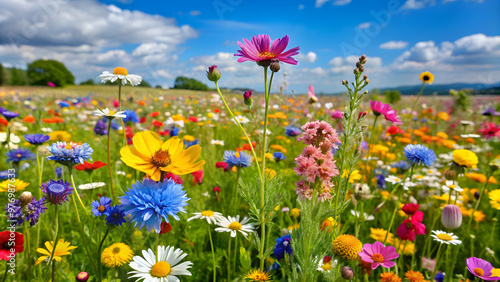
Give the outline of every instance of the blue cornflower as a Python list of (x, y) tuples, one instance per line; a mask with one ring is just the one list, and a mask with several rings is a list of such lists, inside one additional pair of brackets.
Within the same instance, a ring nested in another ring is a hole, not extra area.
[(417, 145), (409, 144), (404, 149), (404, 156), (413, 164), (418, 164), (416, 165), (423, 163), (427, 166), (431, 166), (432, 164), (436, 159), (437, 158), (433, 150), (430, 149), (425, 146), (418, 144)]
[(434, 279), (434, 281), (439, 282), (443, 282), (445, 277), (445, 274), (439, 271), (435, 276)]
[(500, 113), (495, 110), (494, 108), (490, 107), (488, 109), (481, 113), (482, 115), (489, 116), (499, 116), (500, 114)]
[(391, 167), (399, 169), (403, 171), (407, 171), (411, 166), (411, 163), (407, 162), (408, 161), (400, 160), (402, 161), (395, 162), (390, 164)]
[(79, 145), (75, 143), (57, 142), (48, 147), (48, 149), (53, 155), (46, 158), (48, 160), (53, 160), (63, 165), (68, 166), (72, 166), (78, 163), (84, 163), (84, 161), (88, 159), (92, 160), (91, 156), (94, 150), (86, 143)]
[(378, 188), (385, 188), (385, 176), (382, 174), (379, 174), (375, 175), (375, 176), (377, 183)]
[(28, 134), (24, 136), (24, 137), (26, 141), (33, 145), (41, 145), (50, 139), (50, 137), (49, 135), (41, 134)]
[(0, 171), (0, 180), (8, 179), (17, 177), (17, 174), (14, 172), (7, 170), (3, 170), (5, 171)]
[(228, 165), (228, 167), (232, 168), (234, 166), (243, 167), (247, 167), (251, 166), (252, 162), (252, 157), (244, 152), (243, 151), (238, 153), (238, 152), (228, 150), (224, 152), (223, 159)]
[(286, 157), (282, 152), (274, 152), (273, 154), (274, 160), (278, 162), (283, 160), (287, 158)]
[(423, 118), (421, 120), (422, 123), (427, 123), (427, 119)]
[(0, 107), (0, 112), (7, 120), (8, 121), (9, 121), (14, 118), (20, 115), (16, 112), (12, 112), (8, 110), (4, 109)]
[(96, 217), (104, 215), (108, 215), (110, 210), (112, 201), (110, 198), (106, 197), (101, 197), (98, 202), (97, 200), (96, 200), (91, 203), (92, 210), (92, 214)]
[(162, 182), (157, 182), (150, 179), (145, 179), (142, 183), (138, 181), (134, 184), (132, 184), (132, 188), (125, 192), (125, 196), (120, 197), (123, 209), (126, 215), (132, 215), (132, 222), (135, 222), (135, 226), (139, 225), (139, 230), (145, 225), (149, 232), (153, 231), (157, 233), (161, 232), (161, 227), (162, 217), (168, 223), (169, 221), (167, 216), (169, 215), (179, 221), (177, 213), (185, 211), (188, 199), (182, 185), (175, 183), (172, 179), (168, 179)]
[(55, 181), (50, 179), (49, 182), (43, 183), (41, 189), (44, 194), (45, 200), (53, 205), (60, 205), (67, 200), (69, 195), (73, 192), (73, 188), (71, 186), (69, 182), (62, 180)]
[(297, 127), (289, 126), (285, 128), (285, 134), (290, 137), (294, 137), (302, 133), (302, 130), (299, 128)]
[(186, 147), (186, 149), (194, 145), (200, 144), (199, 143), (198, 139), (195, 139), (195, 140), (188, 142), (190, 141), (183, 140), (184, 144)]
[(291, 235), (289, 234), (276, 239), (276, 244), (274, 250), (274, 255), (277, 260), (281, 260), (285, 256), (285, 252), (289, 254), (290, 256), (292, 253), (292, 249), (290, 243), (291, 239)]
[(125, 215), (125, 213), (120, 204), (119, 206), (114, 206), (109, 209), (109, 212), (106, 217), (107, 224), (117, 226), (121, 226), (121, 224), (127, 221), (124, 219)]
[(126, 118), (123, 118), (123, 122), (125, 123), (130, 122), (135, 123), (139, 123), (139, 119), (135, 111), (127, 110), (126, 109), (124, 113), (126, 116)]
[(179, 132), (179, 128), (178, 128), (174, 126), (174, 128), (173, 126), (169, 133), (170, 137), (172, 137), (177, 136)]
[(37, 222), (40, 214), (44, 212), (46, 208), (44, 204), (45, 199), (43, 198), (37, 201), (36, 198), (33, 197), (29, 203), (23, 203), (19, 200), (15, 200), (12, 204), (8, 204), (5, 209), (10, 220), (15, 220), (18, 226), (22, 225), (25, 220), (30, 223), (30, 226), (34, 226)]
[(62, 108), (70, 107), (70, 103), (69, 103), (66, 101), (61, 101), (60, 103), (59, 101), (59, 106)]
[(63, 178), (62, 177), (62, 172), (63, 174), (62, 167), (56, 167), (55, 169), (56, 177), (59, 179)]
[(14, 149), (6, 153), (7, 159), (7, 161), (12, 161), (10, 162), (18, 163), (21, 161), (33, 159), (37, 156), (30, 151), (31, 150), (23, 149)]
[(98, 120), (94, 128), (94, 132), (98, 135), (103, 136), (101, 135), (106, 135), (108, 134), (107, 125), (103, 120)]

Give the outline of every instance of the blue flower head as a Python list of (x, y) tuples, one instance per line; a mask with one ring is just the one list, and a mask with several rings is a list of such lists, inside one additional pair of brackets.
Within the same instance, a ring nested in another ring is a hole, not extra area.
[(123, 122), (126, 123), (130, 122), (133, 123), (139, 123), (139, 119), (135, 111), (127, 110), (126, 109), (124, 113), (126, 116), (127, 117), (123, 118)]
[(15, 200), (12, 204), (8, 204), (5, 209), (7, 213), (10, 220), (14, 221), (19, 226), (23, 224), (24, 220), (30, 223), (30, 226), (34, 226), (37, 222), (40, 214), (43, 213), (47, 209), (44, 205), (45, 198), (41, 198), (38, 202), (34, 196), (29, 203), (23, 203), (19, 200)]
[(292, 249), (290, 243), (291, 239), (291, 235), (289, 234), (276, 239), (276, 244), (274, 250), (274, 255), (277, 260), (281, 260), (285, 256), (285, 252), (289, 254), (290, 256), (292, 253)]
[(439, 272), (435, 275), (434, 280), (434, 281), (441, 282), (443, 282), (445, 277), (445, 274), (441, 272)]
[(44, 194), (45, 200), (50, 203), (54, 205), (60, 205), (67, 200), (69, 195), (73, 192), (73, 188), (71, 187), (70, 183), (61, 179), (57, 181), (49, 180), (49, 182), (43, 183), (41, 189)]
[(33, 145), (41, 145), (50, 139), (50, 137), (49, 135), (41, 134), (27, 134), (29, 135), (25, 135), (24, 137), (26, 141)]
[(108, 225), (119, 226), (123, 225), (121, 224), (125, 222), (126, 222), (125, 218), (125, 213), (120, 204), (119, 206), (114, 206), (109, 209), (109, 213), (107, 214), (106, 219)]
[(400, 160), (402, 161), (395, 162), (390, 164), (391, 167), (396, 168), (402, 171), (406, 171), (411, 167), (411, 163), (407, 162), (408, 161)]
[(376, 174), (375, 176), (377, 183), (377, 187), (383, 189), (381, 188), (385, 188), (385, 176), (382, 174)]
[(286, 157), (282, 152), (274, 152), (273, 154), (274, 160), (278, 162), (283, 160), (287, 158)]
[(7, 120), (8, 121), (9, 121), (14, 118), (20, 115), (16, 112), (12, 112), (7, 110), (0, 107), (0, 112)]
[(188, 199), (182, 185), (175, 183), (172, 179), (168, 179), (162, 182), (156, 182), (150, 179), (145, 179), (142, 183), (138, 181), (134, 184), (132, 184), (132, 188), (125, 192), (125, 196), (120, 197), (123, 209), (126, 215), (130, 214), (132, 218), (132, 222), (135, 222), (135, 226), (139, 225), (140, 230), (144, 225), (149, 232), (153, 231), (157, 233), (161, 232), (161, 223), (164, 218), (168, 224), (168, 214), (177, 220), (179, 220), (177, 213), (181, 212), (185, 213), (185, 209)]
[(194, 145), (200, 144), (199, 143), (198, 139), (194, 139), (196, 140), (190, 141), (183, 140), (183, 142), (186, 147), (186, 149)]
[(98, 120), (94, 128), (94, 133), (101, 136), (103, 135), (107, 135), (108, 134), (107, 125), (103, 120)]
[(65, 108), (70, 107), (70, 103), (66, 101), (63, 101), (59, 102), (59, 106), (62, 108)]
[(179, 132), (179, 128), (178, 128), (174, 126), (174, 128), (173, 126), (169, 133), (170, 137), (172, 137), (177, 136)]
[(62, 177), (62, 172), (63, 174), (62, 167), (56, 167), (55, 170), (56, 175), (58, 179), (61, 179)]
[(37, 156), (30, 151), (31, 150), (23, 149), (14, 149), (6, 153), (7, 159), (7, 161), (12, 161), (10, 162), (18, 163), (21, 161), (23, 161), (33, 159)]
[(106, 197), (101, 197), (98, 202), (97, 200), (96, 200), (91, 203), (92, 210), (92, 214), (96, 217), (98, 217), (104, 215), (108, 215), (110, 210), (112, 201), (110, 198)]
[(57, 142), (48, 147), (48, 149), (53, 155), (46, 158), (48, 160), (53, 160), (56, 162), (66, 166), (72, 166), (79, 163), (84, 163), (84, 161), (88, 159), (92, 160), (91, 156), (94, 150), (86, 143), (79, 145), (75, 143)]
[(290, 137), (294, 137), (302, 133), (302, 130), (299, 128), (297, 127), (289, 126), (285, 128), (285, 134)]
[(223, 159), (228, 165), (228, 167), (234, 167), (232, 166), (243, 167), (248, 167), (252, 165), (252, 157), (244, 152), (245, 151), (239, 152), (237, 152), (228, 150), (224, 152)]
[(417, 165), (422, 163), (429, 167), (435, 161), (437, 157), (433, 150), (430, 149), (425, 146), (418, 144), (417, 145), (409, 144), (404, 149), (404, 156), (413, 164), (417, 163)]
[(9, 179), (15, 177), (17, 177), (17, 175), (14, 171), (14, 173), (8, 170), (3, 170), (5, 171), (0, 171), (0, 180)]

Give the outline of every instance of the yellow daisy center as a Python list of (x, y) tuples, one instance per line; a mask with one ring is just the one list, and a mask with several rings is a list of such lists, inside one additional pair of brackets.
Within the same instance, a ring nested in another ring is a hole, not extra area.
[(400, 182), (402, 180), (398, 178), (394, 178), (394, 179), (396, 182)]
[(262, 52), (258, 54), (258, 56), (259, 58), (268, 59), (274, 58), (276, 55), (274, 53), (268, 52)]
[(19, 158), (21, 157), (21, 154), (19, 154), (15, 155)]
[(442, 234), (438, 234), (437, 237), (438, 238), (445, 241), (450, 241), (454, 239), (450, 236), (451, 235), (441, 233)]
[(476, 268), (475, 267), (474, 272), (477, 276), (483, 276), (484, 274), (484, 270), (480, 268)]
[(372, 257), (373, 261), (377, 263), (382, 263), (384, 260), (383, 256), (381, 254), (375, 253), (377, 254), (373, 254)]
[(98, 207), (99, 212), (104, 212), (105, 208), (105, 206), (101, 205)]
[(214, 214), (214, 212), (210, 210), (204, 210), (206, 211), (202, 211), (201, 214), (203, 216), (208, 217), (212, 217)]
[(114, 248), (113, 249), (113, 253), (117, 254), (120, 253), (121, 250), (120, 247), (116, 247)]
[(241, 157), (240, 156), (240, 155), (237, 151), (235, 154), (236, 159), (237, 158)]
[(164, 167), (168, 166), (171, 162), (170, 154), (168, 153), (168, 149), (167, 151), (160, 149), (159, 149), (153, 154), (151, 162), (155, 166), (160, 167)]
[(165, 277), (171, 272), (171, 268), (169, 264), (165, 261), (160, 261), (156, 263), (155, 263), (151, 269), (151, 275), (155, 277)]
[(331, 263), (329, 262), (327, 263), (326, 263), (321, 266), (323, 270), (328, 271), (330, 271), (332, 268)]
[(242, 226), (239, 222), (233, 222), (227, 227), (232, 230), (237, 231), (241, 230)]
[(128, 75), (128, 73), (127, 69), (126, 69), (122, 67), (117, 67), (113, 70), (113, 74), (118, 75), (126, 75), (124, 76)]

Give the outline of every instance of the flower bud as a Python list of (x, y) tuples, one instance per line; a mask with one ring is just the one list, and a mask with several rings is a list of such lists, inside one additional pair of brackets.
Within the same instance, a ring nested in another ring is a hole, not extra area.
[(216, 65), (211, 65), (213, 66), (210, 66), (208, 71), (206, 72), (207, 78), (211, 81), (216, 82), (221, 78), (221, 74)]
[(22, 193), (19, 198), (19, 203), (21, 207), (23, 207), (30, 203), (32, 201), (33, 197), (32, 193), (28, 191), (26, 191)]
[(251, 98), (252, 94), (252, 92), (253, 91), (249, 90), (245, 92), (244, 92), (243, 96), (244, 98), (244, 102), (247, 106), (251, 106), (253, 103), (253, 99)]
[(448, 180), (456, 180), (457, 176), (457, 172), (454, 170), (446, 170), (444, 173), (445, 178)]
[(441, 217), (441, 221), (444, 227), (451, 229), (455, 229), (460, 227), (462, 223), (462, 214), (459, 207), (455, 205), (450, 204), (450, 205), (445, 206), (442, 212)]
[(354, 272), (351, 267), (345, 266), (341, 268), (341, 275), (343, 279), (348, 280), (349, 280), (353, 279), (354, 273)]
[(478, 191), (477, 190), (474, 194), (475, 199), (478, 200), (480, 196), (480, 192)]
[(273, 72), (279, 72), (280, 68), (280, 64), (278, 59), (272, 59), (270, 66), (270, 70)]
[(368, 79), (363, 80), (365, 81), (365, 84), (369, 84), (370, 80)]
[(358, 116), (358, 120), (359, 120), (366, 116), (367, 115), (367, 111), (363, 111), (365, 112), (359, 112)]
[(356, 69), (353, 69), (353, 72), (356, 76), (359, 72), (359, 71), (356, 67)]
[(80, 272), (76, 277), (76, 281), (80, 281), (85, 282), (89, 279), (89, 273), (87, 272)]

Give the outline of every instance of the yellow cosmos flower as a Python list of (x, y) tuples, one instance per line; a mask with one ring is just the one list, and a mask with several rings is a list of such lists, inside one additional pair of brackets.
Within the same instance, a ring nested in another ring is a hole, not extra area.
[[(60, 239), (57, 244), (55, 250), (53, 259), (57, 261), (61, 261), (61, 257), (65, 255), (71, 255), (70, 250), (76, 249), (78, 247), (76, 246), (68, 246), (72, 243), (68, 242), (65, 242), (64, 239)], [(46, 249), (40, 248), (39, 247), (36, 251), (41, 254), (44, 256), (39, 257), (35, 263), (35, 266), (51, 256), (52, 254), (54, 241), (46, 241), (45, 244)]]
[(434, 75), (431, 73), (427, 71), (420, 74), (420, 79), (423, 83), (432, 84), (432, 83), (434, 79)]
[(159, 181), (163, 172), (171, 172), (177, 175), (185, 175), (201, 169), (205, 163), (205, 161), (194, 162), (200, 157), (201, 149), (200, 145), (194, 145), (185, 150), (182, 140), (175, 136), (164, 142), (160, 138), (157, 134), (151, 131), (143, 131), (134, 135), (133, 140), (134, 147), (128, 146), (122, 148), (120, 152), (122, 161), (129, 166), (145, 173), (155, 181)]
[(23, 190), (31, 183), (28, 183), (18, 179), (15, 179), (14, 182), (9, 181), (11, 180), (6, 180), (1, 183), (0, 184), (0, 192), (6, 192), (10, 189), (15, 189), (15, 192)]
[(496, 189), (488, 193), (488, 194), (490, 201), (490, 205), (494, 208), (500, 210), (500, 189)]

